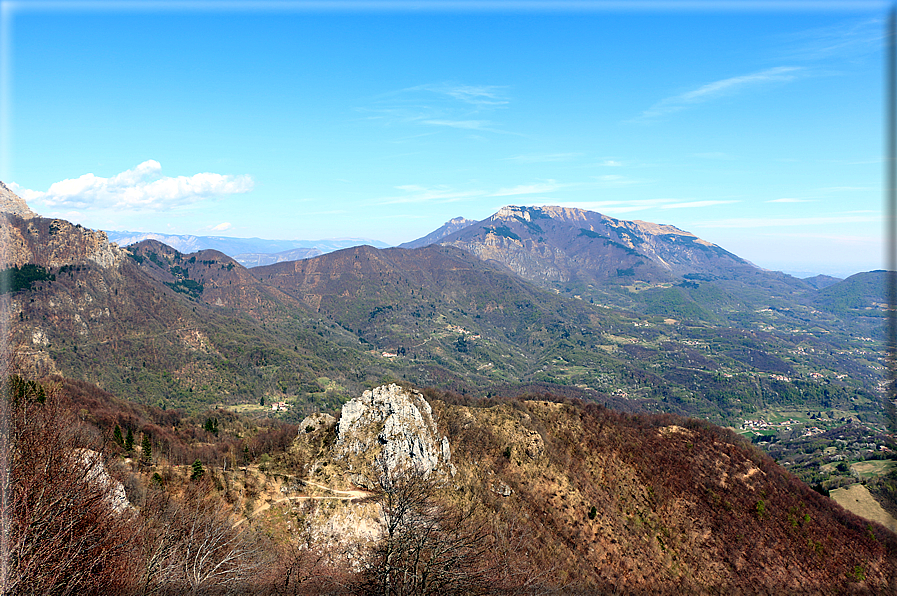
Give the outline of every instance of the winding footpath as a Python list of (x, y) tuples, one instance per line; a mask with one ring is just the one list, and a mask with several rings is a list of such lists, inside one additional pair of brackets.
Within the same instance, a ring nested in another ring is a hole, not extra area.
[(361, 490), (340, 490), (308, 480), (302, 482), (335, 494), (331, 495), (305, 495), (284, 497), (264, 504), (260, 507), (252, 512), (251, 516), (241, 519), (232, 526), (237, 527), (246, 521), (267, 510), (272, 506), (288, 501), (317, 500), (329, 499), (344, 500), (354, 500), (366, 498), (372, 495), (370, 492)]

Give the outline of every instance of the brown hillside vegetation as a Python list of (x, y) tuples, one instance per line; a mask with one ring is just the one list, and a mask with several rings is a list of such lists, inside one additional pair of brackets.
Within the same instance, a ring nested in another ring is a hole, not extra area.
[[(490, 408), (449, 406), (440, 410), (469, 490), (497, 511), (512, 512), (526, 520), (548, 562), (563, 561), (555, 579), (584, 590), (623, 590), (650, 593), (842, 593), (856, 590), (888, 593), (897, 586), (897, 538), (883, 527), (865, 522), (806, 486), (735, 434), (704, 422), (669, 416), (624, 415), (598, 406), (544, 401), (517, 401)], [(492, 488), (502, 483), (514, 492), (502, 498)]]
[[(440, 432), (448, 436), (457, 473), (445, 482), (381, 477), (362, 502), (344, 497), (353, 477), (328, 455), (335, 436), (332, 425), (298, 430), (308, 437), (293, 442), (297, 428), (212, 412), (196, 417), (128, 404), (89, 385), (56, 378), (38, 385), (16, 380), (5, 391), (13, 428), (11, 494), (14, 502), (9, 576), (12, 593), (199, 594), (410, 594), (441, 593), (490, 594), (889, 594), (897, 588), (897, 538), (883, 527), (863, 521), (807, 487), (736, 435), (708, 423), (671, 416), (630, 415), (545, 395), (521, 399), (471, 401), (453, 394), (426, 390)], [(326, 538), (316, 523), (326, 514), (343, 520), (380, 511), (377, 523), (394, 521), (394, 535), (356, 544)], [(96, 483), (65, 454), (87, 446), (99, 453), (113, 478), (123, 481), (131, 507), (117, 514)], [(119, 444), (114, 425), (134, 430), (135, 447)], [(46, 542), (41, 512), (53, 511), (52, 541)], [(72, 552), (65, 537), (91, 529)], [(422, 557), (431, 563), (423, 575), (408, 565)], [(409, 571), (400, 582), (392, 572), (400, 563)], [(33, 502), (56, 502), (56, 508), (35, 509)], [(147, 434), (151, 453), (140, 442)]]

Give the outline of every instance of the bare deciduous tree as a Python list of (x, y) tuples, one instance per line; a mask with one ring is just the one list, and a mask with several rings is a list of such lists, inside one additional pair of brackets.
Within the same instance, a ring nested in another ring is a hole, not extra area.
[(383, 537), (371, 551), (359, 587), (361, 593), (381, 596), (412, 596), (465, 594), (470, 595), (487, 593), (488, 587), (481, 562), (488, 546), (487, 535), (482, 526), (476, 522), (473, 510), (454, 510), (437, 501), (438, 486), (434, 477), (414, 468), (396, 471), (381, 465), (379, 477), (376, 482), (376, 495), (372, 497), (380, 506), (384, 531)]
[(236, 525), (225, 503), (215, 496), (206, 493), (204, 485), (191, 488), (182, 499), (175, 499), (158, 490), (148, 497), (145, 509), (145, 525), (143, 530), (146, 548), (144, 558), (146, 565), (142, 582), (144, 593), (182, 594), (223, 593), (244, 589), (263, 562), (263, 549), (259, 538), (252, 530)]

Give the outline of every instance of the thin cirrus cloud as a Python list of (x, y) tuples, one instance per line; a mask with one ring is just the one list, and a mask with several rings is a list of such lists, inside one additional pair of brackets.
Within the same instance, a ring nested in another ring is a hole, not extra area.
[(698, 208), (735, 203), (739, 201), (727, 200), (704, 200), (702, 201), (693, 201), (673, 203), (661, 205), (661, 208), (666, 209), (691, 208)]
[(693, 223), (693, 227), (715, 228), (755, 228), (778, 227), (792, 227), (854, 223), (866, 223), (881, 222), (882, 216), (877, 214), (855, 214), (849, 215), (822, 216), (798, 218), (736, 218)]
[(768, 69), (754, 73), (723, 79), (706, 84), (690, 91), (663, 99), (644, 111), (634, 120), (645, 122), (704, 103), (726, 96), (732, 95), (766, 85), (791, 81), (798, 77), (804, 69), (801, 67), (783, 66)]
[(213, 231), (224, 231), (229, 229), (233, 226), (230, 222), (223, 222), (219, 224), (211, 227), (210, 229)]
[(508, 134), (496, 127), (493, 122), (481, 116), (486, 113), (505, 108), (510, 102), (505, 93), (505, 87), (493, 85), (473, 85), (454, 83), (434, 83), (419, 85), (385, 93), (375, 97), (370, 106), (358, 108), (358, 111), (368, 114), (368, 119), (380, 121), (387, 125), (400, 124), (408, 124)]
[(399, 196), (386, 197), (377, 202), (382, 205), (392, 204), (427, 203), (441, 203), (456, 202), (481, 197), (508, 197), (549, 193), (572, 185), (559, 183), (554, 180), (547, 181), (502, 188), (490, 191), (481, 189), (462, 190), (443, 185), (432, 187), (417, 185), (402, 185), (395, 188), (405, 193)]
[(503, 161), (512, 161), (524, 163), (535, 163), (558, 162), (562, 162), (571, 160), (582, 155), (581, 153), (547, 153), (543, 154), (526, 154), (503, 158)]
[(591, 177), (601, 186), (622, 186), (641, 183), (640, 181), (620, 175), (614, 174), (606, 174), (608, 175), (595, 176)]
[(793, 198), (787, 197), (783, 197), (783, 198), (768, 200), (767, 203), (801, 203), (812, 202), (812, 200), (810, 199)]
[(882, 17), (844, 22), (833, 26), (809, 29), (781, 38), (783, 43), (780, 53), (781, 59), (812, 61), (838, 59), (854, 59), (880, 52), (885, 30)]
[(557, 183), (553, 180), (549, 180), (545, 182), (526, 185), (520, 185), (508, 188), (502, 188), (490, 194), (489, 196), (496, 197), (547, 193), (555, 191), (567, 185)]
[(477, 190), (471, 190), (467, 191), (457, 190), (446, 186), (428, 187), (417, 185), (402, 185), (395, 188), (404, 192), (404, 195), (391, 197), (387, 197), (377, 202), (381, 205), (398, 204), (429, 203), (443, 203), (460, 201), (486, 195), (485, 191)]
[(622, 201), (613, 200), (609, 201), (577, 201), (560, 203), (560, 206), (595, 211), (601, 213), (610, 213), (619, 214), (642, 211), (655, 208), (675, 201), (672, 199), (642, 199), (644, 200)]
[(189, 176), (170, 177), (161, 175), (161, 164), (154, 160), (148, 160), (133, 168), (107, 178), (88, 173), (73, 179), (67, 179), (52, 184), (46, 192), (18, 188), (17, 192), (27, 201), (52, 209), (59, 208), (77, 209), (90, 208), (118, 208), (148, 211), (181, 206), (224, 195), (245, 193), (251, 191), (254, 184), (252, 178), (247, 175), (234, 176), (211, 173), (200, 173)]
[(656, 209), (700, 208), (733, 203), (739, 201), (723, 200), (685, 201), (668, 198), (659, 198), (657, 199), (645, 199), (629, 201), (614, 201), (564, 202), (562, 206), (579, 208), (589, 210), (608, 213), (621, 214)]
[(423, 120), (423, 123), (438, 126), (443, 126), (471, 130), (489, 130), (490, 122), (481, 120), (456, 120), (434, 119), (430, 119), (428, 120)]
[(504, 94), (505, 87), (492, 85), (470, 85), (454, 83), (440, 83), (438, 84), (425, 84), (403, 89), (395, 94), (414, 94), (422, 92), (456, 100), (463, 103), (480, 108), (494, 108), (507, 105), (509, 101)]

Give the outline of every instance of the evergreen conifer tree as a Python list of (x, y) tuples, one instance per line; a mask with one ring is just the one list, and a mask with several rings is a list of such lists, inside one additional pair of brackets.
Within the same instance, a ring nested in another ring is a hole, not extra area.
[(132, 451), (134, 447), (134, 437), (131, 428), (128, 428), (125, 440), (124, 446), (127, 451)]
[(116, 423), (114, 430), (113, 436), (113, 440), (120, 446), (124, 446), (124, 440), (120, 426)]
[(192, 465), (192, 469), (191, 480), (197, 480), (201, 479), (204, 474), (204, 469), (200, 460), (196, 459)]
[(151, 441), (149, 435), (145, 433), (142, 440), (141, 449), (142, 450), (141, 459), (146, 463), (152, 463), (152, 448)]

